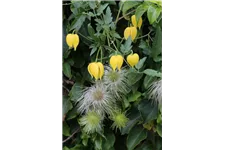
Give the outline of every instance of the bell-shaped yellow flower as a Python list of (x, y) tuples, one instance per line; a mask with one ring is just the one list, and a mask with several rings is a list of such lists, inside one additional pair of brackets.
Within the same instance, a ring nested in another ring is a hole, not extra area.
[(127, 56), (127, 61), (131, 67), (135, 66), (139, 61), (139, 55), (136, 53), (132, 54), (131, 54)]
[(133, 40), (134, 40), (137, 34), (137, 30), (136, 27), (127, 27), (124, 31), (124, 38), (127, 40), (130, 35), (133, 42)]
[(66, 36), (66, 40), (67, 44), (70, 48), (74, 48), (75, 51), (79, 43), (79, 36), (76, 34), (69, 34)]
[(102, 78), (102, 77), (104, 73), (104, 67), (102, 63), (100, 62), (93, 62), (88, 65), (88, 70), (89, 74), (97, 80)]
[(115, 71), (117, 67), (118, 70), (120, 70), (123, 64), (123, 57), (120, 55), (113, 55), (115, 56), (111, 56), (110, 60), (110, 64), (113, 70)]
[(137, 22), (136, 16), (134, 15), (132, 15), (131, 20), (134, 27), (138, 27), (140, 30), (142, 23), (142, 18), (140, 16), (138, 23)]

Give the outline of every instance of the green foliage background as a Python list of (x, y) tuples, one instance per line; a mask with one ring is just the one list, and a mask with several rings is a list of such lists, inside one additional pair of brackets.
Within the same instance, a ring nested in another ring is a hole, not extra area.
[[(162, 4), (160, 0), (150, 0), (146, 1), (127, 1), (123, 2), (119, 1), (71, 1), (63, 2), (63, 115), (63, 150), (90, 150), (94, 149), (111, 150), (134, 150), (158, 150), (162, 149), (162, 120), (161, 109), (156, 105), (152, 105), (152, 100), (146, 99), (146, 91), (149, 87), (151, 83), (157, 79), (161, 79), (162, 65)], [(125, 58), (132, 51), (139, 54), (140, 61), (136, 66), (137, 72), (130, 71), (130, 82), (132, 83), (131, 92), (123, 98), (122, 104), (122, 108), (126, 113), (129, 120), (126, 126), (120, 131), (111, 129), (112, 120), (104, 120), (104, 133), (101, 134), (97, 133), (92, 135), (88, 135), (81, 132), (78, 122), (79, 115), (76, 110), (75, 102), (81, 96), (83, 87), (92, 85), (93, 80), (86, 69), (89, 63), (95, 61), (98, 52), (101, 47), (103, 64), (108, 64), (110, 56), (114, 54), (115, 48), (110, 41), (114, 41), (116, 47)], [(138, 20), (141, 16), (143, 20), (142, 28), (138, 32), (137, 38), (132, 43), (130, 39), (126, 40), (123, 39), (123, 33), (126, 27), (130, 26), (131, 22), (130, 17), (135, 14)], [(65, 38), (68, 33), (72, 33), (74, 31), (80, 36), (80, 42), (76, 51), (69, 49), (66, 43)]]

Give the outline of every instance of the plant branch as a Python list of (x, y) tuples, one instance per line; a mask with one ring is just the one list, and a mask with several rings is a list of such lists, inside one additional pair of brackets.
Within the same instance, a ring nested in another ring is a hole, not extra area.
[(117, 22), (126, 16), (127, 16), (132, 13), (136, 11), (134, 10), (133, 10), (128, 13), (119, 18), (118, 18)]
[(73, 132), (72, 135), (71, 135), (67, 138), (64, 140), (63, 139), (63, 143), (67, 142), (68, 140), (72, 138), (75, 134), (76, 133), (81, 129), (79, 128)]
[(87, 40), (92, 42), (92, 40), (90, 39), (78, 32), (79, 36), (80, 35)]

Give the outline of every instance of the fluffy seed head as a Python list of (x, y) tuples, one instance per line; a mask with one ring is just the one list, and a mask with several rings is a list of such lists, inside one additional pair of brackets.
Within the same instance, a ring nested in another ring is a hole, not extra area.
[(121, 110), (115, 110), (117, 111), (113, 112), (109, 118), (115, 122), (112, 124), (112, 128), (115, 129), (116, 127), (116, 130), (119, 129), (121, 130), (121, 128), (125, 127), (129, 119), (126, 117), (125, 113), (121, 112)]
[(154, 100), (155, 103), (159, 104), (160, 107), (162, 103), (162, 80), (158, 80), (158, 81), (153, 82), (150, 86), (148, 90), (148, 98)]

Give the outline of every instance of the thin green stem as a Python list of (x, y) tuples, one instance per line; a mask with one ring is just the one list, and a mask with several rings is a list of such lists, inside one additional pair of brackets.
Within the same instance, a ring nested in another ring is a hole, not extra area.
[(113, 41), (111, 41), (111, 42), (117, 51), (119, 51)]
[(120, 43), (122, 43), (125, 38), (123, 37)]
[(119, 15), (122, 9), (123, 5), (123, 2), (120, 7), (115, 21), (115, 26), (117, 24), (119, 17)]
[(97, 62), (98, 57), (100, 50), (100, 49), (99, 47), (96, 57), (95, 62)]
[(80, 33), (77, 33), (87, 40), (92, 42), (92, 40), (86, 37)]
[(101, 49), (101, 61), (102, 63), (103, 52), (102, 47), (100, 47)]
[(135, 39), (139, 39), (147, 36), (151, 33), (149, 32), (148, 34), (141, 36)]

